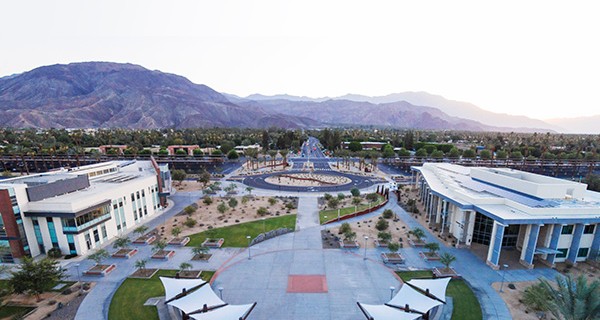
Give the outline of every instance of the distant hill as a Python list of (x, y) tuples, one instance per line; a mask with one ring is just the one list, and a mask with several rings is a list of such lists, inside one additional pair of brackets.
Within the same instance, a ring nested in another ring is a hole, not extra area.
[(295, 128), (311, 126), (319, 123), (309, 119), (302, 119), (288, 116), (284, 119), (280, 116), (265, 113), (257, 109), (249, 110), (232, 103), (223, 95), (204, 85), (195, 84), (183, 77), (158, 71), (151, 71), (137, 65), (100, 62), (88, 62), (41, 67), (25, 73), (0, 79), (0, 127), (37, 127), (41, 128), (58, 127), (76, 128), (81, 127), (165, 128), (208, 127), (258, 127), (275, 126), (287, 128)]
[(563, 128), (566, 133), (594, 134), (600, 134), (600, 115), (595, 116), (570, 118), (551, 119), (545, 120), (547, 122), (560, 127)]

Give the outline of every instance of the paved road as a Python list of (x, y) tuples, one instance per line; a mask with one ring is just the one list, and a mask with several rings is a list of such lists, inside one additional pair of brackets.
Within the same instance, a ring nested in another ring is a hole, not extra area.
[[(346, 177), (352, 181), (348, 184), (336, 186), (320, 186), (316, 187), (296, 186), (284, 186), (267, 183), (265, 179), (271, 176), (282, 174), (280, 173), (270, 173), (246, 177), (243, 181), (244, 184), (256, 188), (281, 191), (302, 192), (329, 192), (348, 191), (355, 187), (361, 189), (370, 187), (377, 183), (382, 182), (376, 178), (371, 177), (367, 177), (345, 173), (335, 172), (335, 175)], [(307, 171), (291, 170), (284, 173), (288, 174), (301, 173), (305, 173)]]

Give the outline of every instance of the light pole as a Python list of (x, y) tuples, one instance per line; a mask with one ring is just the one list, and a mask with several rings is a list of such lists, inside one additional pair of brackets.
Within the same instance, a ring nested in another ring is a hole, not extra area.
[(390, 286), (390, 301), (393, 297), (393, 293), (394, 295), (395, 288), (394, 286)]
[(264, 217), (262, 218), (261, 219), (263, 223), (263, 235), (266, 231), (265, 222), (265, 218)]
[(338, 212), (337, 219), (338, 223), (340, 220), (340, 210), (342, 209), (338, 208)]
[(77, 273), (78, 280), (80, 289), (80, 295), (83, 290), (79, 269), (80, 265), (78, 262), (77, 264), (75, 264), (76, 269)]
[(251, 257), (251, 253), (250, 242), (251, 237), (249, 235), (245, 237), (248, 239), (248, 258), (250, 261)]
[(502, 267), (504, 268), (504, 272), (502, 273), (502, 277), (501, 286), (499, 292), (503, 292), (503, 286), (505, 278), (506, 271), (509, 266), (507, 264), (503, 264)]
[(365, 242), (364, 254), (364, 258), (362, 259), (366, 260), (367, 258), (366, 253), (367, 255), (367, 241), (369, 237), (368, 236), (364, 236)]
[(223, 297), (222, 293), (223, 291), (223, 287), (219, 287), (218, 289), (220, 294), (220, 298), (222, 301)]
[(324, 218), (324, 222), (328, 221), (327, 220), (327, 215), (325, 215)]

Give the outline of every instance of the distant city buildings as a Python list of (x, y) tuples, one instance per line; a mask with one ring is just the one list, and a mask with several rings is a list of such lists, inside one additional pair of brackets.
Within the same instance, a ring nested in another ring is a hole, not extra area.
[(166, 205), (166, 196), (171, 192), (171, 179), (168, 165), (159, 165), (152, 159), (148, 161), (113, 161), (53, 172), (18, 177), (0, 181), (0, 243), (9, 247), (10, 251), (2, 257), (3, 262), (11, 262), (25, 256), (34, 257), (45, 253), (52, 248), (59, 248), (64, 255), (85, 255), (104, 243), (144, 222), (149, 218), (159, 213)]
[(244, 154), (247, 149), (256, 149), (259, 153), (262, 149), (262, 147), (258, 144), (252, 144), (254, 145), (240, 146), (236, 146), (234, 150), (239, 154), (241, 155)]
[(419, 200), (425, 204), (427, 218), (432, 226), (444, 235), (452, 237), (457, 245), (482, 246), (487, 250), (486, 263), (494, 268), (499, 268), (501, 256), (517, 251), (520, 264), (533, 269), (534, 263), (539, 262), (552, 266), (557, 262), (567, 261), (574, 263), (598, 257), (600, 246), (600, 193), (586, 190), (587, 185), (583, 184), (506, 168), (466, 167), (444, 163), (425, 163), (425, 165), (411, 168), (416, 175), (416, 182), (419, 189)]
[[(388, 143), (382, 142), (360, 142), (361, 145), (363, 150), (381, 150), (382, 147)], [(342, 141), (341, 146), (344, 149), (348, 149), (351, 142), (343, 142)]]

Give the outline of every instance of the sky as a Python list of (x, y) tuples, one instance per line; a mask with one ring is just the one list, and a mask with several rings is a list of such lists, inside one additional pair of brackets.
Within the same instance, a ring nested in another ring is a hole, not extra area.
[(600, 25), (598, 1), (460, 1), (419, 1), (289, 0), (255, 1), (246, 0), (142, 1), (3, 1), (0, 11), (0, 77), (30, 70), (43, 65), (88, 61), (128, 62), (141, 65), (149, 69), (178, 74), (219, 91), (244, 96), (255, 93), (270, 95), (283, 94), (316, 97), (333, 97), (350, 93), (374, 96), (407, 91), (424, 91), (451, 99), (470, 102), (490, 111), (528, 116), (540, 119), (600, 115)]

